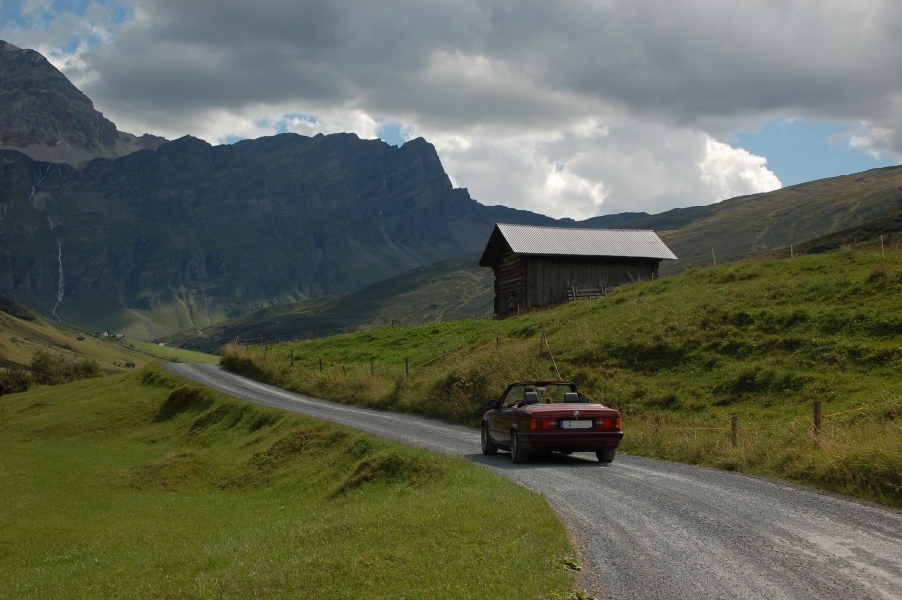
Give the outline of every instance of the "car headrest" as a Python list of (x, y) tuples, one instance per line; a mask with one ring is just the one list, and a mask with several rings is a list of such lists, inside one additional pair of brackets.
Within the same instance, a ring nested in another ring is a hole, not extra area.
[(579, 403), (580, 401), (578, 393), (573, 392), (569, 392), (564, 394), (564, 403)]
[(537, 392), (525, 392), (524, 397), (524, 404), (535, 404), (539, 403), (539, 398)]

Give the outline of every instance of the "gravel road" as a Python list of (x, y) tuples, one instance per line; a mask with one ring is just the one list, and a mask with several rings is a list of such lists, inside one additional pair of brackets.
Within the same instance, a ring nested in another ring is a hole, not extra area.
[(167, 370), (245, 400), (311, 416), (442, 453), (463, 456), (544, 495), (579, 538), (583, 560), (599, 582), (598, 597), (622, 599), (735, 598), (902, 599), (902, 512), (883, 507), (776, 481), (655, 460), (619, 455), (612, 465), (599, 465), (593, 455), (547, 456), (525, 465), (513, 465), (505, 452), (491, 458), (480, 454), (478, 430), (413, 416), (381, 412), (319, 400), (246, 379), (214, 365), (165, 364)]

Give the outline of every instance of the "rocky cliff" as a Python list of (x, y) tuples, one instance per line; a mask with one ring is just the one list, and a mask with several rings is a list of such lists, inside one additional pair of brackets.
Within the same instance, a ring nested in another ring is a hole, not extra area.
[(285, 134), (215, 147), (190, 136), (114, 160), (97, 159), (80, 168), (37, 161), (15, 151), (0, 151), (0, 293), (55, 317), (99, 329), (120, 328), (149, 339), (186, 328), (200, 327), (275, 303), (349, 291), (422, 265), (481, 251), (496, 221), (539, 224), (561, 223), (541, 215), (498, 206), (488, 208), (471, 199), (465, 189), (454, 189), (432, 145), (420, 138), (398, 147), (348, 134), (309, 137)]
[(117, 130), (116, 126), (95, 109), (91, 100), (80, 91), (58, 70), (40, 54), (32, 50), (24, 50), (0, 40), (0, 148), (18, 150), (37, 160), (58, 163), (78, 164), (99, 157), (110, 158), (123, 156), (140, 149), (154, 149), (166, 139), (146, 134), (140, 137)]
[[(433, 146), (420, 138), (398, 147), (348, 134), (310, 137), (288, 134), (214, 147), (190, 136), (171, 142), (151, 136), (139, 138), (118, 131), (81, 92), (39, 53), (0, 42), (0, 292), (58, 320), (150, 339), (187, 328), (201, 327), (277, 303), (350, 291), (417, 267), (480, 251), (495, 222), (538, 224), (572, 224), (525, 211), (480, 205), (463, 189), (453, 189)], [(641, 215), (604, 217), (596, 226), (610, 226)]]

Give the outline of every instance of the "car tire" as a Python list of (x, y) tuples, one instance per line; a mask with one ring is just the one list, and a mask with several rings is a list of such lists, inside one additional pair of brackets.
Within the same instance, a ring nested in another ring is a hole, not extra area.
[(610, 449), (608, 450), (602, 450), (596, 451), (597, 460), (601, 463), (610, 463), (614, 460), (616, 453), (616, 449)]
[(497, 446), (492, 441), (489, 435), (488, 427), (484, 424), (482, 427), (481, 436), (481, 443), (482, 453), (485, 455), (493, 455), (497, 454), (498, 450)]
[(529, 452), (524, 449), (521, 444), (516, 431), (511, 431), (511, 458), (514, 463), (519, 464), (527, 463), (529, 459)]

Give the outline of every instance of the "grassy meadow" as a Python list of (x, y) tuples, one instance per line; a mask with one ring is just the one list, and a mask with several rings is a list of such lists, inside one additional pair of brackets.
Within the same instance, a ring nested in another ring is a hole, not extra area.
[(491, 314), (493, 298), (493, 271), (478, 266), (479, 254), (473, 254), (411, 270), (347, 293), (308, 300), (279, 304), (198, 330), (184, 330), (165, 339), (182, 347), (217, 354), (222, 345), (235, 339), (262, 336), (268, 339), (302, 339), (314, 337), (314, 330), (321, 336), (362, 329), (382, 328), (392, 323), (422, 323), (451, 320)]
[[(622, 287), (603, 300), (571, 304), (501, 321), (471, 320), (359, 332), (321, 339), (262, 347), (225, 346), (223, 363), (237, 371), (284, 387), (342, 402), (422, 414), (475, 425), (486, 406), (512, 380), (538, 378), (575, 380), (586, 394), (622, 411), (624, 418), (624, 452), (781, 478), (902, 507), (902, 251), (887, 246), (885, 258), (874, 244), (827, 254), (801, 256), (793, 259), (743, 262), (692, 270), (678, 276)], [(819, 438), (813, 435), (812, 416), (814, 400), (821, 400), (824, 418)], [(729, 429), (733, 412), (738, 418), (737, 444), (732, 446)]]
[(35, 351), (42, 350), (76, 360), (95, 359), (103, 371), (109, 374), (123, 373), (129, 370), (125, 365), (130, 362), (139, 368), (156, 360), (173, 361), (219, 363), (219, 357), (199, 352), (127, 339), (118, 341), (110, 338), (95, 337), (93, 333), (64, 324), (52, 323), (45, 318), (10, 300), (0, 296), (0, 368), (28, 368)]
[(662, 274), (678, 273), (692, 267), (705, 267), (712, 264), (712, 247), (719, 264), (753, 257), (869, 222), (899, 208), (902, 203), (902, 167), (896, 166), (869, 170), (860, 173), (817, 180), (789, 186), (770, 192), (737, 197), (709, 205), (675, 209), (629, 222), (629, 228), (654, 230), (681, 259), (677, 261), (664, 261), (661, 266)]
[[(238, 401), (177, 378), (152, 365), (135, 372), (0, 397), (0, 598), (408, 598), (562, 598), (571, 582), (560, 565), (572, 551), (563, 528), (543, 498), (465, 461), (406, 447), (334, 425)], [(499, 514), (519, 516), (506, 520), (503, 534), (499, 531)]]

